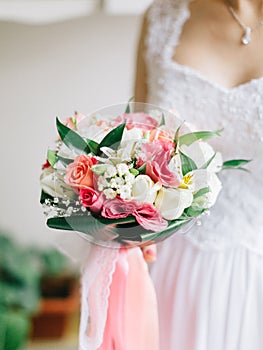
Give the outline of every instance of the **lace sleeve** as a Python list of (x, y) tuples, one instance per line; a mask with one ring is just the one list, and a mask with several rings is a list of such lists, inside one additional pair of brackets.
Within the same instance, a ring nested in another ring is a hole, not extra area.
[(104, 330), (106, 322), (108, 305), (108, 301), (112, 279), (119, 253), (119, 249), (111, 249), (98, 246), (92, 245), (88, 256), (83, 266), (82, 278), (81, 316), (79, 338), (79, 350), (95, 350), (102, 344)]
[(171, 35), (177, 35), (179, 36), (181, 28), (181, 16), (181, 10), (185, 8), (185, 6), (189, 0), (155, 0), (149, 8), (146, 15), (148, 26), (145, 45), (146, 45), (146, 58), (150, 61), (154, 58), (162, 59), (163, 57), (171, 37)]

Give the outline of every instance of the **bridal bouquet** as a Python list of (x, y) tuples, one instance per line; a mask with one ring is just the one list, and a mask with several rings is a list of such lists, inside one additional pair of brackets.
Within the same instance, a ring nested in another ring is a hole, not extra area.
[(216, 151), (205, 141), (211, 137), (220, 135), (220, 131), (189, 131), (186, 125), (171, 113), (149, 105), (130, 103), (123, 112), (110, 107), (86, 117), (76, 114), (62, 123), (57, 117), (56, 124), (59, 136), (55, 148), (48, 150), (46, 163), (42, 166), (41, 183), (42, 191), (41, 200), (47, 219), (47, 224), (50, 228), (76, 231), (86, 235), (89, 240), (99, 244), (113, 246), (146, 245), (164, 239), (194, 220), (213, 206), (222, 187), (217, 175), (222, 169), (231, 167), (240, 168), (248, 161), (244, 160), (233, 160), (223, 163), (221, 154)]

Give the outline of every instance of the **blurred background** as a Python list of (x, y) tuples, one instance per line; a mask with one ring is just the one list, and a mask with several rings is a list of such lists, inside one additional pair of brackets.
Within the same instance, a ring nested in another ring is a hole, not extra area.
[(55, 234), (45, 226), (45, 220), (39, 202), (39, 177), (47, 148), (56, 137), (55, 126), (55, 117), (65, 118), (77, 111), (85, 114), (104, 106), (127, 101), (133, 94), (136, 50), (142, 15), (151, 0), (0, 0), (0, 102), (1, 122), (0, 153), (1, 165), (0, 197), (0, 350), (77, 349), (77, 340), (79, 313), (79, 295), (78, 266), (52, 248)]

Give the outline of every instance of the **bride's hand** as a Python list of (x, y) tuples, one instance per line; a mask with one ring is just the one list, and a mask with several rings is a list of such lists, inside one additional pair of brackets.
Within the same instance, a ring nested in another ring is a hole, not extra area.
[(155, 244), (151, 245), (150, 245), (142, 248), (143, 256), (145, 260), (145, 261), (150, 263), (155, 261), (156, 259), (156, 255), (157, 251), (156, 246)]

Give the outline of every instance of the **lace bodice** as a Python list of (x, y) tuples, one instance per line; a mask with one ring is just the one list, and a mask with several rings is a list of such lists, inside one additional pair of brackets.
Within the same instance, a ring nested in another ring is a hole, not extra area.
[(216, 130), (224, 127), (222, 136), (211, 141), (216, 150), (221, 151), (225, 160), (235, 158), (253, 159), (248, 168), (251, 172), (246, 172), (234, 170), (222, 172), (220, 176), (223, 184), (223, 189), (209, 217), (203, 219), (201, 227), (195, 227), (187, 233), (188, 238), (205, 247), (223, 247), (235, 244), (243, 244), (263, 255), (263, 217), (261, 211), (263, 191), (263, 77), (230, 89), (224, 88), (210, 81), (194, 69), (177, 63), (172, 59), (174, 51), (179, 41), (181, 32), (184, 24), (190, 15), (189, 6), (190, 0), (158, 0), (153, 3), (148, 13), (148, 33), (146, 37), (146, 58), (148, 69), (148, 102), (155, 104), (167, 109), (174, 109), (187, 121), (194, 123), (200, 130)]

